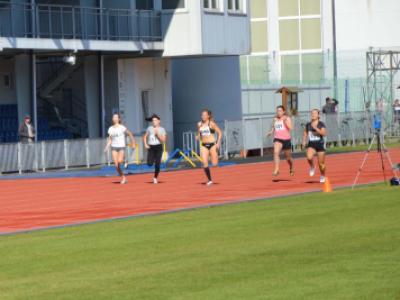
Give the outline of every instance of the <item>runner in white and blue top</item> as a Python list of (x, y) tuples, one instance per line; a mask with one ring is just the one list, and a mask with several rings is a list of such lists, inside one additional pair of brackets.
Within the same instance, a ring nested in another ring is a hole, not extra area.
[(146, 149), (148, 149), (148, 153), (147, 162), (149, 166), (155, 165), (155, 170), (153, 179), (153, 183), (156, 184), (158, 183), (158, 178), (160, 171), (160, 167), (162, 158), (163, 150), (163, 145), (166, 141), (167, 137), (166, 130), (160, 126), (160, 117), (155, 114), (145, 120), (152, 122), (152, 125), (147, 128), (146, 132), (143, 137), (143, 141)]
[(321, 173), (320, 180), (321, 184), (325, 182), (325, 173), (326, 169), (325, 162), (325, 143), (324, 138), (326, 135), (326, 125), (320, 119), (320, 115), (319, 110), (315, 109), (311, 111), (311, 121), (306, 124), (303, 136), (303, 147), (306, 147), (306, 152), (307, 160), (310, 166), (309, 174), (311, 177), (315, 175), (315, 170), (313, 158), (317, 155), (320, 172)]

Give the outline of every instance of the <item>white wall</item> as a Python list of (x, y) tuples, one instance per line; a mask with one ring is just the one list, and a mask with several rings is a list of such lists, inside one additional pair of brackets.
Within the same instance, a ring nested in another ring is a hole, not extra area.
[[(143, 125), (143, 117), (141, 94), (143, 90), (151, 90), (151, 98), (149, 108), (149, 113), (157, 113), (161, 118), (162, 126), (169, 132), (173, 132), (172, 111), (172, 102), (171, 79), (170, 60), (157, 58), (141, 58), (137, 59), (122, 59), (118, 60), (119, 109), (124, 122), (133, 133), (142, 133), (146, 129)], [(170, 136), (170, 142), (172, 145), (172, 136)]]
[[(204, 54), (217, 55), (215, 54), (224, 55), (238, 55), (250, 53), (250, 22), (249, 15), (237, 14), (230, 14), (227, 10), (227, 0), (223, 0), (223, 6), (224, 10), (220, 14), (211, 12), (211, 13), (203, 10), (202, 19), (202, 28), (203, 50)], [(246, 7), (245, 12), (249, 11), (248, 7)]]
[(186, 0), (186, 8), (173, 11), (162, 11), (162, 24), (164, 39), (164, 51), (163, 56), (167, 57), (197, 55), (238, 55), (250, 53), (250, 22), (249, 15), (245, 14), (228, 14), (227, 9), (227, 0), (223, 0), (223, 10), (211, 13), (203, 10), (203, 1)]

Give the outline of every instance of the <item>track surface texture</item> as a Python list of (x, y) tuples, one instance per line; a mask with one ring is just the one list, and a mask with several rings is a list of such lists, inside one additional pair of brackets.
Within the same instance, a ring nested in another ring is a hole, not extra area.
[[(0, 180), (0, 234), (7, 234), (47, 228), (93, 222), (103, 220), (150, 214), (250, 200), (263, 199), (322, 190), (322, 186), (319, 182), (319, 171), (312, 179), (308, 175), (308, 166), (306, 159), (295, 159), (295, 176), (291, 177), (286, 162), (282, 160), (280, 176), (272, 178), (272, 162), (239, 165), (211, 169), (215, 184), (209, 187), (204, 184), (205, 176), (202, 169), (160, 173), (159, 185), (152, 185), (151, 174), (142, 174), (129, 176), (127, 185), (120, 185), (118, 177), (100, 178), (71, 178)], [(327, 155), (327, 175), (334, 188), (351, 186), (364, 156), (364, 152)], [(364, 184), (383, 181), (380, 157), (376, 152), (371, 152), (359, 180), (359, 184)], [(400, 149), (390, 149), (390, 155), (394, 163), (400, 162)], [(386, 174), (387, 178), (392, 177), (392, 170), (385, 158)]]

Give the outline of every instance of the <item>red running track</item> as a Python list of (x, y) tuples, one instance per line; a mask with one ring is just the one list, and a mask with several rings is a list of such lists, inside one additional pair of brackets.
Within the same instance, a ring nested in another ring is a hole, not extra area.
[[(294, 177), (289, 177), (287, 163), (282, 161), (281, 174), (274, 182), (272, 176), (272, 162), (245, 164), (213, 169), (212, 173), (216, 184), (210, 187), (204, 186), (205, 176), (201, 169), (161, 173), (159, 185), (151, 184), (151, 173), (128, 176), (129, 182), (126, 186), (118, 184), (118, 178), (84, 178), (0, 180), (0, 234), (4, 234), (111, 219), (212, 205), (296, 194), (321, 190), (318, 171), (314, 178), (308, 177), (308, 166), (305, 159), (296, 159), (295, 164), (296, 173)], [(344, 187), (352, 184), (365, 153), (356, 153), (331, 155), (327, 157), (327, 174), (334, 187)], [(377, 152), (371, 152), (365, 168), (360, 177), (359, 183), (369, 183), (383, 181), (383, 177), (379, 158)], [(394, 162), (400, 162), (400, 150), (391, 150), (390, 154)], [(391, 169), (386, 161), (387, 178), (391, 177)]]

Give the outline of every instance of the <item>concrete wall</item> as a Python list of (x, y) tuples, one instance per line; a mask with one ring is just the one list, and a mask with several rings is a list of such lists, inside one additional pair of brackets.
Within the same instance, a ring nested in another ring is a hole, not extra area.
[(96, 138), (101, 136), (101, 125), (100, 110), (101, 104), (99, 92), (100, 92), (99, 85), (99, 73), (100, 71), (98, 57), (96, 56), (89, 56), (85, 58), (84, 65), (84, 76), (85, 88), (86, 110), (87, 114), (88, 136), (90, 138)]
[[(144, 115), (142, 107), (142, 91), (150, 91), (149, 109), (149, 113), (156, 113), (161, 116), (162, 126), (169, 132), (173, 132), (172, 111), (171, 71), (170, 60), (157, 58), (141, 58), (139, 59), (122, 59), (118, 60), (118, 88), (119, 108), (123, 119), (123, 123), (134, 133), (143, 133), (148, 124), (144, 120)], [(173, 137), (170, 135), (170, 144), (173, 145)]]
[[(14, 59), (2, 58), (0, 58), (0, 105), (5, 104), (15, 104), (17, 103), (16, 96), (15, 84)], [(6, 87), (4, 84), (4, 76), (6, 75), (10, 75), (11, 79), (11, 87)]]
[(31, 81), (31, 75), (30, 77), (31, 69), (30, 65), (31, 63), (30, 55), (22, 54), (20, 55), (16, 55), (15, 60), (15, 86), (17, 99), (18, 109), (18, 115), (19, 121), (21, 124), (26, 114), (32, 115), (32, 104)]
[(195, 58), (175, 59), (173, 62), (173, 100), (175, 139), (177, 147), (182, 145), (182, 132), (190, 130), (197, 130), (196, 124), (200, 119), (201, 110), (206, 108), (212, 110), (215, 118), (221, 124), (225, 119), (230, 120), (239, 120), (242, 116), (239, 59), (236, 55), (227, 57), (213, 57)]

